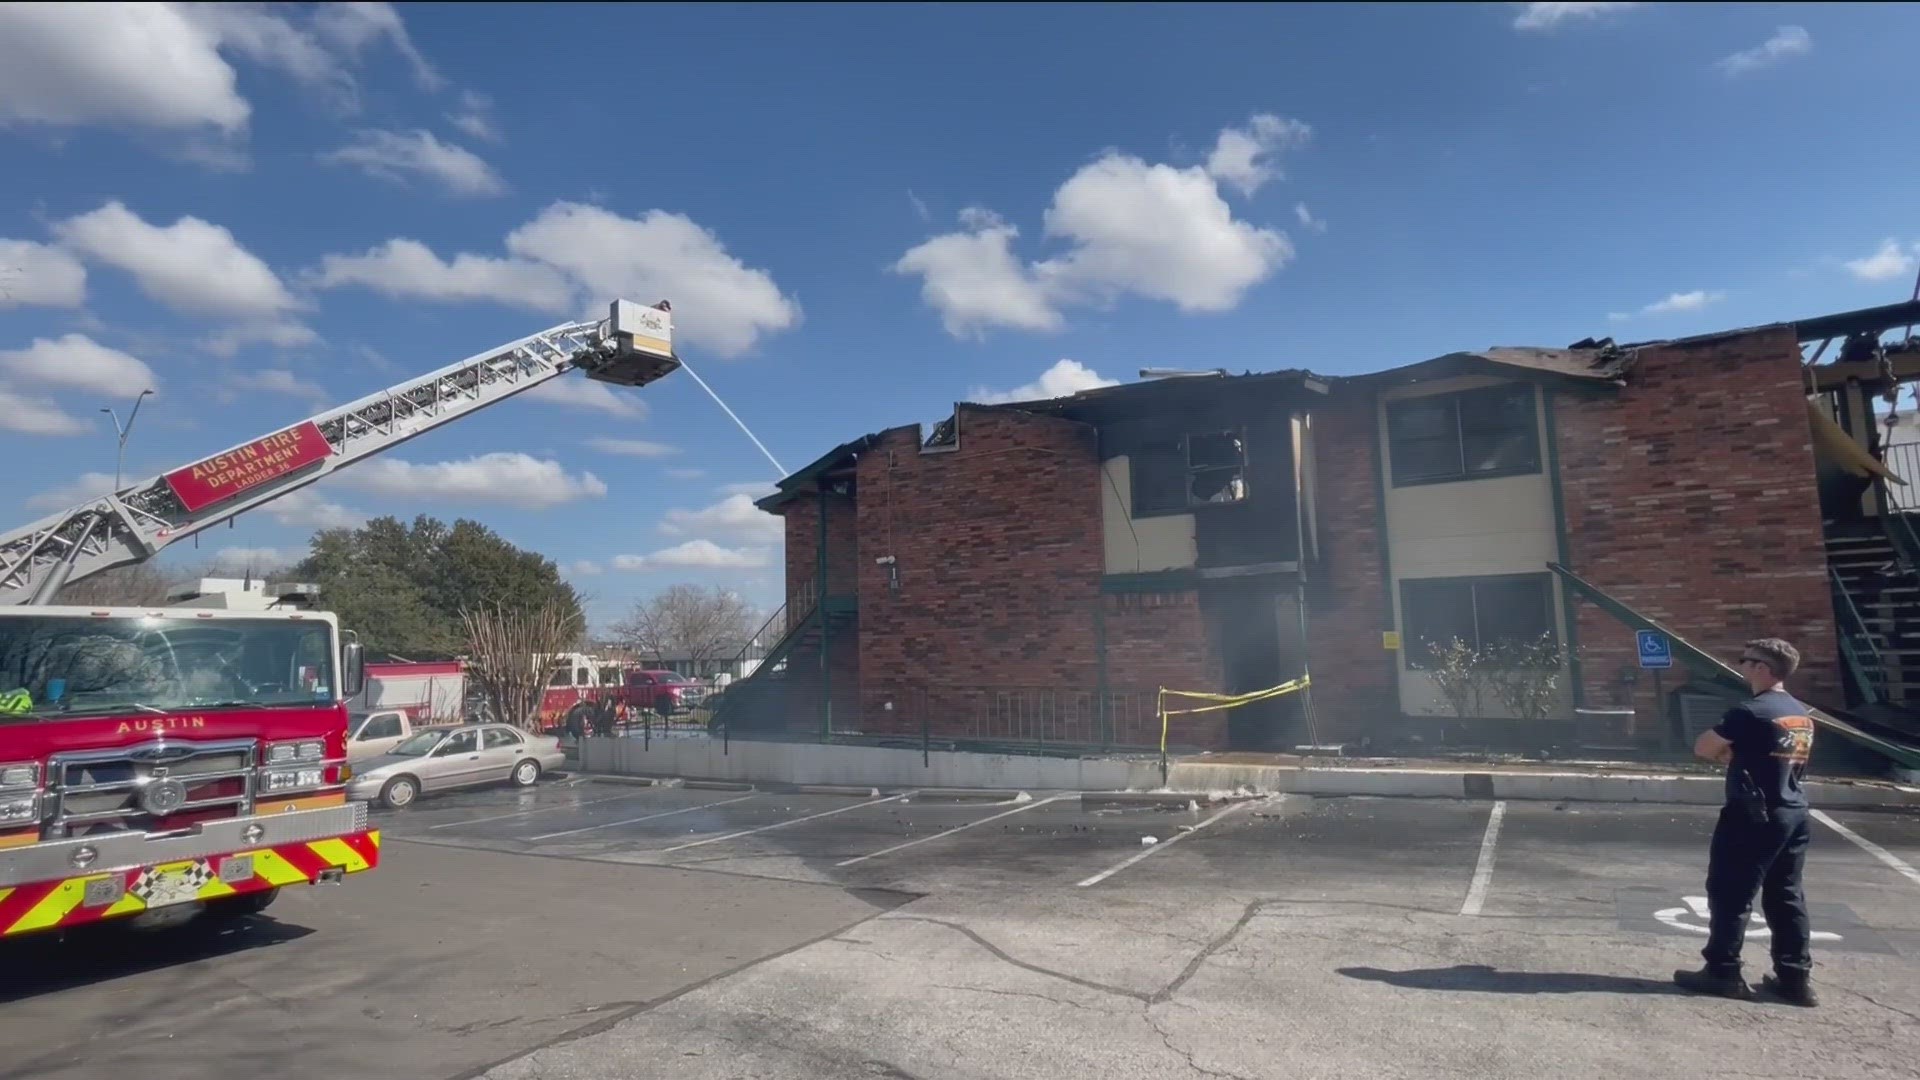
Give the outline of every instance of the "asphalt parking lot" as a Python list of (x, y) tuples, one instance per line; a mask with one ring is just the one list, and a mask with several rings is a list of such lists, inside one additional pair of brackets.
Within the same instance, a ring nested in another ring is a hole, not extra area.
[[(1682, 1077), (1787, 1073), (1836, 1078), (1915, 1075), (1920, 1008), (1920, 816), (1834, 812), (1818, 827), (1808, 872), (1823, 1009), (1679, 996), (1666, 985), (1673, 967), (1697, 963), (1704, 854), (1713, 810), (1675, 806), (1284, 797), (1193, 809), (1123, 808), (1040, 791), (1019, 800), (949, 801), (910, 792), (857, 796), (553, 781), (527, 791), (487, 790), (432, 799), (379, 819), (387, 837), (382, 870), (345, 885), (287, 897), (248, 927), (144, 947), (136, 960), (98, 943), (35, 944), (8, 966), (29, 975), (0, 1012), (0, 1040), (18, 1049), (0, 1076), (201, 1075), (212, 1045), (222, 1066), (299, 1076), (581, 1078), (1121, 1076), (1134, 1077)], [(1766, 965), (1763, 926), (1748, 943), (1752, 978)]]

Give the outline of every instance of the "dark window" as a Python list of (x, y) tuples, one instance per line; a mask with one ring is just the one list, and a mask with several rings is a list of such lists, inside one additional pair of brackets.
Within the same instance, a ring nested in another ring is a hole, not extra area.
[(383, 714), (369, 718), (359, 733), (359, 738), (363, 740), (397, 737), (402, 734), (401, 718), (396, 714)]
[(1403, 646), (1410, 669), (1421, 670), (1429, 665), (1433, 651), (1456, 638), (1477, 649), (1488, 650), (1510, 645), (1530, 645), (1555, 634), (1549, 575), (1541, 574), (1498, 577), (1412, 580), (1401, 582)]
[(1156, 445), (1137, 446), (1129, 451), (1132, 497), (1132, 516), (1137, 518), (1186, 511), (1195, 506), (1239, 503), (1247, 497), (1245, 440), (1237, 431), (1194, 433)]
[(1535, 388), (1530, 384), (1510, 384), (1397, 402), (1388, 405), (1387, 417), (1393, 479), (1396, 486), (1538, 472), (1540, 461)]
[(455, 732), (437, 751), (436, 756), (451, 756), (459, 754), (478, 752), (478, 734), (472, 730)]
[(1187, 473), (1185, 457), (1180, 447), (1173, 445), (1134, 450), (1130, 455), (1132, 517), (1139, 517), (1185, 511), (1187, 507)]
[(502, 728), (488, 728), (483, 733), (483, 746), (487, 749), (519, 745), (522, 741), (518, 734), (508, 729)]

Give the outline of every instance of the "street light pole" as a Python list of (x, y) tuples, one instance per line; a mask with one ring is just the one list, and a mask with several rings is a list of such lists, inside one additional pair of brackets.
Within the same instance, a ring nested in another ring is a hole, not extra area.
[(155, 392), (149, 388), (142, 391), (138, 396), (125, 424), (121, 424), (115, 411), (109, 407), (102, 407), (100, 411), (108, 414), (114, 423), (118, 440), (117, 445), (115, 480), (113, 489), (116, 494), (121, 489), (124, 454), (129, 435), (143, 400)]

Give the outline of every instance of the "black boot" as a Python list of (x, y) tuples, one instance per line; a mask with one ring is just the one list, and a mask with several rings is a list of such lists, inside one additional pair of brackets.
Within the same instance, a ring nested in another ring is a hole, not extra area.
[(1775, 973), (1763, 977), (1762, 988), (1778, 999), (1797, 1006), (1812, 1008), (1818, 1005), (1817, 997), (1811, 986), (1808, 974), (1803, 973)]
[(1697, 970), (1677, 970), (1674, 974), (1674, 983), (1685, 990), (1732, 998), (1744, 999), (1752, 996), (1752, 991), (1738, 968), (1724, 969), (1709, 965)]

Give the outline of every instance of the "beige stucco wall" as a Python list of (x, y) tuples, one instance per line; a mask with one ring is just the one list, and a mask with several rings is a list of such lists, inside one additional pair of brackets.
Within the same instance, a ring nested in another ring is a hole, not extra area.
[(1193, 514), (1163, 515), (1131, 520), (1131, 483), (1129, 458), (1124, 455), (1107, 460), (1103, 466), (1105, 478), (1101, 481), (1105, 562), (1105, 572), (1111, 574), (1138, 573), (1191, 568), (1197, 564), (1197, 547)]
[[(1382, 460), (1386, 462), (1385, 508), (1395, 625), (1404, 630), (1400, 583), (1404, 579), (1459, 577), (1545, 572), (1545, 564), (1559, 558), (1542, 398), (1536, 390), (1536, 421), (1538, 425), (1543, 469), (1537, 474), (1393, 487), (1386, 413), (1387, 403), (1491, 385), (1504, 381), (1486, 377), (1464, 377), (1393, 388), (1382, 393), (1377, 428)], [(1408, 670), (1403, 651), (1398, 664), (1402, 709), (1411, 716), (1448, 711), (1427, 674)], [(1561, 589), (1552, 588), (1556, 633), (1564, 639)], [(1498, 702), (1487, 702), (1487, 714), (1502, 715)]]

